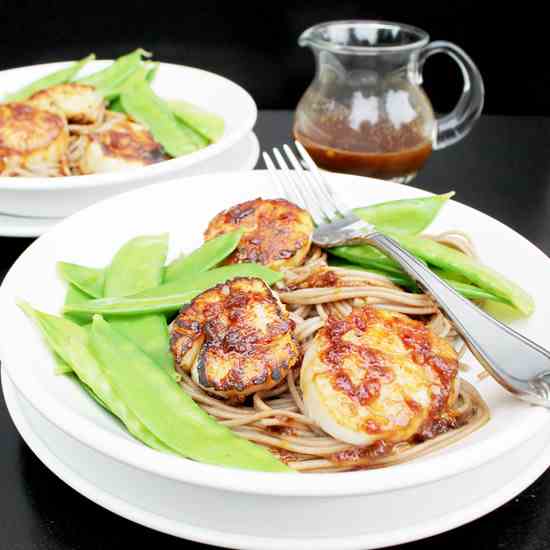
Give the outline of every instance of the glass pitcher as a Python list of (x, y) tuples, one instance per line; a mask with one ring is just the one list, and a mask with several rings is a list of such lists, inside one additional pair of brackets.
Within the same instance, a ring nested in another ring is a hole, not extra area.
[[(427, 32), (414, 27), (392, 22), (359, 20), (322, 23), (305, 31), (299, 38), (299, 45), (312, 48), (316, 61), (315, 78), (298, 104), (293, 129), (294, 137), (303, 144), (319, 166), (325, 169), (404, 182), (409, 182), (434, 150), (444, 148), (462, 139), (471, 129), (481, 113), (484, 100), (484, 85), (478, 69), (464, 51), (452, 43), (440, 41), (430, 43)], [(447, 53), (459, 65), (464, 81), (462, 94), (453, 112), (440, 117), (435, 117), (430, 101), (421, 87), (423, 66), (428, 57), (436, 53)]]

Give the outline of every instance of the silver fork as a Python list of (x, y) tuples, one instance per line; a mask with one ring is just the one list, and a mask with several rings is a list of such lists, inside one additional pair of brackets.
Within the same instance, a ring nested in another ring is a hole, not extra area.
[(278, 165), (278, 170), (267, 153), (263, 152), (263, 158), (273, 180), (288, 199), (307, 209), (311, 214), (316, 226), (312, 241), (324, 249), (345, 244), (370, 244), (398, 262), (406, 273), (428, 294), (435, 300), (440, 308), (454, 325), (472, 353), (492, 376), (505, 388), (514, 395), (530, 403), (550, 408), (550, 352), (495, 319), (459, 294), (421, 262), (404, 249), (393, 239), (378, 232), (375, 227), (360, 219), (336, 199), (322, 174), (300, 142), (294, 142), (307, 171), (288, 145), (282, 146), (288, 162), (277, 148), (273, 148), (273, 155)]

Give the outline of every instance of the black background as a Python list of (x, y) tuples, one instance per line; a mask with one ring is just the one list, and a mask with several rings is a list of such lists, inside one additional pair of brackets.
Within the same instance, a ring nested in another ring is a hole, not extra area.
[[(227, 76), (244, 86), (264, 109), (293, 109), (313, 75), (313, 59), (310, 53), (296, 45), (299, 34), (309, 26), (322, 21), (346, 18), (373, 18), (394, 20), (416, 25), (428, 31), (432, 38), (452, 41), (465, 49), (479, 66), (486, 83), (486, 106), (484, 112), (489, 114), (550, 115), (550, 77), (547, 17), (526, 6), (500, 4), (486, 3), (492, 9), (489, 15), (481, 14), (484, 2), (437, 3), (436, 7), (427, 2), (391, 3), (392, 8), (382, 7), (388, 3), (344, 0), (329, 2), (284, 1), (270, 2), (259, 0), (255, 2), (185, 0), (136, 2), (129, 4), (111, 2), (108, 10), (100, 16), (86, 11), (99, 6), (94, 2), (73, 2), (0, 2), (0, 69), (18, 66), (83, 57), (92, 50), (100, 58), (112, 58), (140, 46), (153, 51), (156, 59), (200, 67)], [(448, 111), (461, 90), (459, 71), (446, 56), (433, 56), (426, 65), (425, 85), (437, 111)], [(120, 13), (109, 13), (118, 8)]]

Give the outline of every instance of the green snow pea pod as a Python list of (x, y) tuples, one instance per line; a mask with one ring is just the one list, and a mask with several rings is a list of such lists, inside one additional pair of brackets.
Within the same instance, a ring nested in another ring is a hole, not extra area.
[(150, 57), (150, 53), (140, 48), (130, 53), (120, 57), (107, 67), (88, 76), (78, 79), (76, 83), (94, 86), (99, 93), (106, 96), (114, 89), (120, 85), (141, 66), (141, 61), (142, 57)]
[(18, 304), (28, 316), (36, 321), (49, 347), (68, 363), (82, 382), (89, 387), (102, 403), (116, 416), (121, 420), (132, 435), (149, 446), (158, 450), (166, 452), (173, 452), (169, 447), (161, 441), (147, 428), (124, 402), (114, 388), (109, 378), (105, 373), (89, 347), (89, 338), (86, 330), (66, 319), (48, 314), (35, 310), (28, 304), (22, 302)]
[(217, 268), (203, 273), (191, 279), (178, 280), (149, 289), (134, 295), (123, 298), (109, 298), (90, 300), (85, 303), (64, 305), (64, 312), (89, 316), (96, 313), (111, 315), (139, 315), (147, 313), (175, 312), (203, 291), (225, 281), (238, 277), (255, 277), (260, 278), (270, 285), (282, 279), (282, 274), (271, 270), (259, 264), (247, 263), (242, 263)]
[[(490, 301), (509, 304), (507, 300), (485, 290), (470, 284), (455, 280), (442, 270), (436, 269), (431, 269), (440, 277), (463, 296), (471, 300), (478, 301), (490, 300)], [(385, 276), (396, 285), (415, 291), (417, 291), (416, 283), (409, 277), (404, 272), (400, 275), (393, 273), (387, 273), (380, 270), (375, 270), (366, 268), (338, 260), (331, 260), (329, 265), (335, 265), (339, 267), (345, 267), (348, 269), (355, 269), (377, 273)]]
[[(91, 295), (83, 291), (78, 287), (70, 283), (67, 289), (64, 306), (71, 306), (86, 303), (93, 298)], [(88, 317), (77, 314), (67, 313), (63, 316), (79, 325), (84, 325), (90, 322)]]
[(223, 118), (188, 102), (183, 100), (167, 100), (167, 104), (176, 117), (182, 121), (205, 138), (211, 142), (216, 142), (221, 138), (224, 132), (224, 122)]
[(121, 95), (121, 103), (124, 111), (137, 121), (145, 126), (150, 131), (157, 142), (161, 144), (169, 155), (176, 157), (195, 152), (200, 147), (197, 143), (196, 133), (189, 129), (184, 129), (163, 101), (154, 94), (148, 82), (143, 81), (138, 83), (130, 89), (124, 91)]
[(99, 298), (103, 296), (103, 291), (105, 280), (105, 270), (103, 269), (86, 267), (71, 263), (63, 262), (57, 262), (58, 273), (64, 280), (80, 289), (83, 292), (95, 298)]
[[(129, 295), (157, 286), (162, 282), (165, 261), (168, 248), (168, 236), (164, 234), (157, 236), (142, 236), (132, 239), (123, 245), (115, 255), (111, 263), (105, 272), (104, 296), (120, 298)], [(153, 314), (113, 319), (112, 324), (115, 329), (123, 334), (138, 346), (160, 366), (170, 373), (174, 372), (172, 355), (170, 351), (168, 327), (165, 316), (160, 314)]]
[(125, 113), (120, 97), (120, 94), (123, 89), (131, 87), (136, 81), (138, 81), (144, 77), (147, 82), (152, 83), (158, 70), (160, 63), (151, 63), (144, 67), (145, 71), (144, 76), (138, 68), (127, 80), (123, 82), (117, 90), (110, 92), (108, 98), (110, 111)]
[(109, 102), (119, 97), (125, 90), (131, 90), (137, 83), (146, 81), (150, 69), (147, 65), (143, 64), (135, 69), (128, 77), (116, 84), (102, 90), (104, 96)]
[(23, 101), (27, 99), (35, 93), (44, 89), (71, 81), (74, 77), (87, 63), (95, 58), (95, 54), (90, 54), (90, 55), (76, 62), (65, 68), (45, 76), (33, 82), (14, 93), (7, 95), (2, 101), (8, 102)]
[(119, 96), (116, 97), (116, 98), (112, 100), (109, 104), (109, 110), (114, 112), (125, 113), (122, 103)]
[(413, 199), (404, 199), (375, 204), (367, 207), (357, 208), (353, 210), (356, 215), (376, 227), (379, 231), (384, 232), (388, 231), (401, 234), (418, 234), (430, 225), (446, 202), (453, 196), (454, 192)]
[(148, 71), (146, 75), (146, 79), (149, 84), (151, 84), (154, 82), (155, 78), (160, 66), (160, 62), (153, 62), (148, 64)]
[(144, 290), (158, 285), (162, 282), (163, 272), (162, 267), (165, 261), (168, 247), (168, 234), (148, 236), (140, 236), (132, 239), (122, 246), (115, 255), (106, 270), (103, 295), (107, 297), (113, 296), (120, 297), (135, 294)]
[(412, 254), (433, 266), (442, 269), (446, 272), (460, 274), (478, 287), (491, 293), (514, 306), (519, 311), (526, 316), (531, 315), (535, 308), (534, 300), (525, 290), (499, 273), (492, 269), (458, 251), (429, 239), (416, 236), (392, 234), (392, 236), (407, 250)]
[(186, 138), (196, 146), (197, 150), (206, 147), (210, 143), (208, 139), (204, 137), (181, 119), (176, 117), (176, 121), (182, 133), (185, 134)]
[(267, 450), (240, 437), (208, 415), (163, 371), (154, 367), (150, 358), (129, 340), (119, 333), (107, 322), (99, 316), (94, 316), (90, 344), (117, 392), (128, 406), (151, 432), (171, 448), (191, 459), (211, 464), (246, 469), (275, 472), (287, 472), (292, 471)]
[(369, 245), (355, 245), (351, 246), (341, 246), (328, 249), (329, 254), (343, 259), (355, 264), (360, 265), (366, 268), (370, 268), (382, 271), (386, 273), (391, 273), (399, 276), (405, 274), (398, 263), (388, 257), (377, 249)]
[(234, 231), (224, 234), (207, 241), (200, 247), (186, 256), (179, 257), (166, 266), (164, 274), (164, 282), (166, 283), (186, 277), (191, 277), (208, 270), (217, 265), (231, 254), (237, 246), (244, 232), (241, 228)]
[(395, 272), (387, 272), (381, 269), (371, 268), (355, 264), (351, 262), (343, 260), (337, 257), (328, 257), (328, 264), (331, 266), (344, 268), (354, 270), (364, 271), (382, 275), (398, 286), (412, 290), (417, 290), (416, 283), (404, 272), (399, 273)]

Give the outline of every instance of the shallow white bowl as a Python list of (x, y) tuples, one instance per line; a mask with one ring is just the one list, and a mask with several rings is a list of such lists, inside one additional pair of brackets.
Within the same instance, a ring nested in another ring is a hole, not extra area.
[[(169, 99), (184, 99), (223, 117), (225, 124), (225, 133), (219, 141), (197, 152), (181, 157), (140, 168), (102, 174), (53, 178), (0, 177), (0, 213), (32, 217), (63, 217), (107, 197), (168, 178), (186, 175), (187, 171), (199, 164), (205, 164), (240, 141), (253, 129), (257, 116), (257, 109), (254, 100), (244, 89), (235, 83), (216, 74), (195, 68), (167, 63), (161, 63), (153, 85), (154, 90), (162, 97)], [(60, 62), (0, 71), (0, 89), (3, 94), (14, 91), (38, 78), (66, 66), (68, 62)], [(80, 76), (102, 69), (111, 62), (106, 60), (89, 62), (81, 72)]]
[[(63, 302), (65, 287), (56, 275), (55, 262), (61, 260), (99, 266), (105, 265), (123, 242), (138, 234), (170, 232), (173, 255), (200, 245), (202, 231), (212, 216), (232, 204), (259, 196), (275, 196), (266, 172), (242, 172), (202, 176), (179, 182), (168, 182), (138, 190), (95, 205), (62, 222), (30, 246), (16, 262), (0, 287), (0, 351), (11, 378), (24, 397), (53, 424), (85, 445), (120, 462), (162, 478), (211, 489), (203, 494), (231, 499), (231, 493), (263, 495), (257, 505), (273, 506), (272, 497), (299, 496), (328, 503), (327, 497), (380, 496), (447, 479), (478, 467), (511, 452), (542, 432), (550, 423), (550, 411), (515, 400), (490, 379), (478, 382), (475, 367), (465, 375), (481, 392), (492, 412), (492, 419), (485, 427), (453, 446), (418, 460), (384, 469), (334, 474), (272, 474), (221, 468), (158, 453), (133, 440), (110, 415), (104, 412), (68, 378), (53, 375), (54, 363), (38, 332), (15, 304), (16, 297), (24, 298), (40, 309), (57, 312)], [(451, 201), (434, 225), (433, 231), (459, 227), (472, 233), (485, 262), (521, 283), (534, 296), (539, 307), (530, 319), (516, 323), (517, 329), (548, 347), (547, 319), (550, 315), (550, 304), (547, 299), (547, 282), (550, 277), (550, 261), (541, 251), (503, 224), (467, 206)], [(382, 181), (341, 175), (329, 175), (329, 181), (348, 204), (358, 206), (394, 199), (427, 195), (423, 191)], [(381, 520), (387, 509), (380, 509)]]
[[(550, 426), (513, 451), (471, 470), (442, 481), (435, 481), (418, 487), (365, 496), (315, 498), (290, 496), (273, 498), (241, 493), (227, 493), (171, 480), (128, 466), (92, 449), (60, 430), (35, 409), (15, 388), (4, 369), (1, 381), (7, 408), (20, 434), (31, 449), (47, 467), (75, 490), (107, 509), (142, 525), (177, 536), (223, 547), (260, 550), (364, 550), (402, 543), (433, 535), (461, 525), (487, 513), (514, 497), (544, 472), (550, 463)], [(273, 518), (281, 515), (283, 509), (284, 530)], [(380, 522), (380, 511), (392, 510)]]

